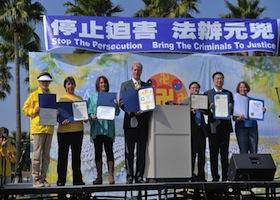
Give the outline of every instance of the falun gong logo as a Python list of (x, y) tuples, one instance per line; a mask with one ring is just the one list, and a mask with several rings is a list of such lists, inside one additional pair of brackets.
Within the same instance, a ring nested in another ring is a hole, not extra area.
[(183, 100), (187, 98), (188, 96), (186, 88), (180, 79), (175, 76), (171, 74), (165, 73), (161, 73), (153, 76), (149, 79), (155, 91), (156, 105), (163, 105), (167, 103), (167, 102), (171, 102), (175, 104), (181, 104)]

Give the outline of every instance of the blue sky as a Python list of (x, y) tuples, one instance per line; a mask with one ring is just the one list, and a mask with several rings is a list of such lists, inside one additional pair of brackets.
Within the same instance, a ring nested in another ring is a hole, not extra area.
[[(11, 131), (16, 131), (16, 112), (15, 107), (16, 103), (15, 98), (15, 84), (13, 81), (11, 84), (12, 89), (11, 93), (5, 101), (0, 103), (1, 112), (0, 117), (0, 127), (3, 126), (7, 127)], [(228, 12), (225, 6), (224, 0), (201, 0), (201, 3), (197, 4), (198, 9), (200, 10), (200, 14), (196, 14), (192, 13), (194, 17), (199, 18), (219, 18), (220, 14), (224, 14)], [(119, 15), (125, 17), (132, 17), (134, 13), (141, 9), (144, 5), (141, 0), (111, 0), (116, 5), (120, 5), (125, 11)], [(64, 15), (65, 9), (62, 4), (68, 1), (60, 0), (56, 1), (50, 0), (42, 0), (38, 2), (40, 2), (45, 8), (47, 12), (46, 15)], [(266, 6), (267, 10), (263, 12), (262, 18), (268, 17), (272, 19), (280, 18), (279, 13), (280, 4), (280, 0), (262, 0), (261, 6)], [(28, 95), (27, 88), (29, 87), (22, 82), (21, 87), (21, 108)], [(22, 131), (29, 131), (29, 118), (22, 115)], [(37, 33), (42, 39), (42, 43), (43, 47), (42, 51), (45, 51), (43, 43), (44, 43), (43, 27), (42, 24), (38, 24), (36, 29)], [(70, 53), (70, 50), (61, 49), (55, 50), (51, 52), (55, 53), (60, 52)], [(21, 69), (21, 78), (24, 79), (27, 75), (26, 70)], [(15, 78), (15, 73), (13, 69), (12, 73)], [(236, 0), (231, 0), (232, 3), (236, 2)], [(9, 66), (14, 67), (13, 63)]]

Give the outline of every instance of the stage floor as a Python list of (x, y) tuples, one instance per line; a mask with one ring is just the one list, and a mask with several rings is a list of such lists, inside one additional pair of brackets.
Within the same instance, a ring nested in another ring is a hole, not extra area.
[(52, 187), (34, 188), (31, 183), (12, 183), (0, 188), (1, 199), (5, 199), (9, 198), (14, 199), (108, 199), (153, 199), (157, 200), (162, 199), (205, 199), (209, 200), (211, 199), (215, 200), (220, 199), (280, 199), (280, 193), (276, 192), (280, 190), (280, 181), (230, 181), (225, 182), (161, 182), (138, 184), (133, 184), (117, 183), (113, 185), (106, 184), (100, 185), (93, 185), (90, 183), (86, 183), (86, 185), (80, 186), (74, 186), (70, 184), (66, 184), (65, 186), (57, 186), (53, 182)]

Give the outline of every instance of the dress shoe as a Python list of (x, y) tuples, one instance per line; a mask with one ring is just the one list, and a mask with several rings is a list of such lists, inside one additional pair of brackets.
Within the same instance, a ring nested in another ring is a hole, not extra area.
[(85, 185), (85, 184), (82, 180), (81, 182), (76, 182), (72, 184), (74, 185)]
[(133, 178), (127, 178), (126, 184), (132, 184), (133, 182)]
[(136, 180), (135, 183), (147, 183), (142, 179), (138, 179), (140, 180)]
[(65, 186), (65, 183), (57, 182), (57, 186)]

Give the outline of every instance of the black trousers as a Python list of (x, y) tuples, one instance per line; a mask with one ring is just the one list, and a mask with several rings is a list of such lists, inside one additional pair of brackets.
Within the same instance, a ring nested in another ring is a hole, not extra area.
[(230, 133), (226, 131), (223, 130), (225, 130), (224, 125), (222, 122), (217, 128), (217, 133), (215, 134), (210, 134), (209, 137), (210, 160), (211, 168), (212, 179), (218, 181), (220, 178), (218, 171), (218, 159), (220, 153), (221, 164), (222, 170), (222, 180), (225, 181), (227, 180), (228, 169), (229, 165), (228, 157), (229, 153), (229, 147)]
[(107, 162), (110, 161), (114, 161), (113, 148), (113, 139), (104, 135), (98, 135), (94, 141), (95, 157), (95, 161), (97, 162), (101, 162), (102, 160), (103, 144), (104, 146), (105, 151), (107, 158)]
[[(140, 126), (136, 127), (138, 128), (134, 128), (126, 129), (124, 130), (125, 140), (125, 162), (127, 174), (127, 179), (130, 178), (135, 178), (136, 181), (142, 179), (143, 177), (144, 172), (145, 168), (145, 163), (146, 147), (148, 135), (148, 127), (143, 128)], [(133, 164), (134, 160), (134, 155), (135, 147), (136, 145), (136, 171), (134, 175), (134, 168)]]
[(204, 133), (201, 127), (197, 126), (196, 127), (192, 127), (191, 137), (192, 161), (192, 173), (194, 173), (196, 158), (198, 159), (197, 165), (198, 173), (197, 175), (200, 180), (205, 180), (205, 163), (206, 155), (205, 157), (206, 145), (206, 138)]
[(82, 182), (81, 163), (81, 154), (83, 135), (83, 131), (78, 131), (80, 132), (59, 133), (57, 134), (58, 138), (58, 163), (57, 167), (58, 177), (58, 182), (64, 184), (66, 183), (67, 167), (68, 161), (69, 147), (71, 147), (72, 157), (73, 182), (74, 183), (78, 183)]

